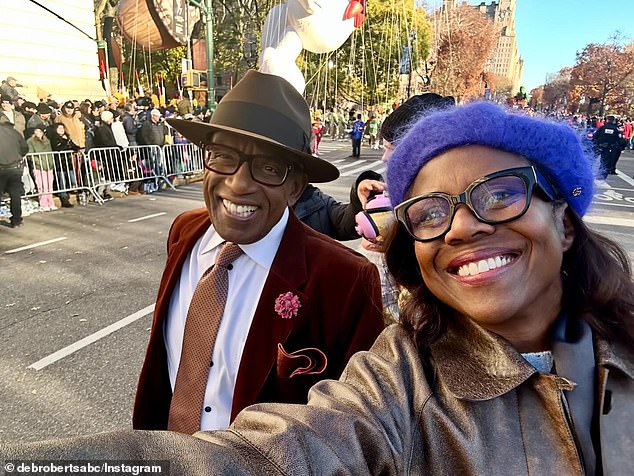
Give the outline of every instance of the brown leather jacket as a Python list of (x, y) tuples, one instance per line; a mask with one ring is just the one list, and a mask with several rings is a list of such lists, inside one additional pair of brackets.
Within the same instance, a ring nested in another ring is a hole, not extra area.
[[(192, 437), (164, 432), (121, 432), (82, 439), (0, 449), (0, 457), (20, 459), (77, 459), (98, 458), (146, 460), (171, 460), (170, 469), (181, 475), (207, 474), (364, 475), (376, 474), (563, 475), (584, 475), (573, 437), (562, 407), (561, 390), (573, 388), (567, 378), (537, 372), (505, 341), (466, 320), (456, 323), (432, 348), (424, 368), (420, 355), (409, 335), (398, 324), (385, 329), (370, 351), (355, 354), (339, 381), (323, 381), (311, 388), (308, 405), (257, 404), (240, 413), (230, 430), (213, 433), (199, 433)], [(631, 474), (634, 443), (634, 356), (631, 350), (595, 338), (594, 351), (598, 368), (596, 402), (600, 431), (600, 454), (597, 459), (606, 475)]]

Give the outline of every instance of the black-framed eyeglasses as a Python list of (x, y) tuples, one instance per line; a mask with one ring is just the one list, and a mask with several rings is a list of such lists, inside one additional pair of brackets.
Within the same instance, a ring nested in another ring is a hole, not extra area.
[(545, 198), (551, 201), (556, 200), (556, 194), (546, 179), (532, 166), (525, 166), (498, 171), (477, 179), (468, 186), (465, 191), (457, 195), (436, 192), (411, 198), (396, 206), (394, 211), (398, 220), (415, 240), (423, 242), (435, 240), (449, 231), (458, 205), (463, 204), (468, 207), (479, 221), (489, 224), (500, 224), (514, 220), (524, 215), (529, 208), (533, 192), (536, 188), (542, 192)]
[(292, 164), (282, 159), (264, 155), (248, 155), (238, 150), (228, 146), (215, 144), (205, 146), (205, 157), (204, 164), (205, 168), (216, 173), (224, 175), (232, 175), (236, 173), (244, 162), (248, 163), (251, 176), (253, 180), (261, 184), (269, 186), (280, 186), (285, 182), (290, 172), (294, 168)]

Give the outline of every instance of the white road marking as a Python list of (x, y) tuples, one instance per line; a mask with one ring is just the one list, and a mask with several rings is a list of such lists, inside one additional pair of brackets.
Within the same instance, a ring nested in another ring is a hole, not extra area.
[(382, 161), (375, 161), (373, 162), (364, 164), (363, 166), (358, 167), (354, 169), (353, 169), (348, 170), (340, 175), (344, 176), (348, 176), (355, 175), (360, 172), (366, 170), (371, 169), (378, 165), (382, 164)]
[(53, 239), (44, 241), (25, 246), (10, 250), (5, 251), (5, 254), (10, 254), (15, 253), (26, 250), (53, 243), (65, 240), (68, 238), (66, 237), (60, 237)]
[(592, 203), (597, 204), (613, 207), (619, 207), (634, 208), (634, 204), (619, 203), (615, 203), (612, 201), (597, 200), (593, 200)]
[(159, 212), (161, 213), (157, 213), (141, 217), (133, 219), (128, 220), (129, 223), (137, 222), (140, 221), (156, 217), (161, 216), (166, 214), (166, 212)]
[(583, 220), (588, 223), (604, 225), (613, 225), (629, 227), (634, 227), (634, 219), (611, 217), (596, 216), (586, 215)]
[(633, 186), (634, 186), (634, 180), (624, 173), (617, 169), (616, 171), (617, 173), (618, 178), (619, 177), (630, 185)]
[(154, 311), (155, 304), (152, 304), (94, 333), (41, 359), (28, 367), (38, 371), (62, 359), (87, 346), (116, 331), (141, 318), (146, 316)]
[(337, 168), (340, 170), (352, 167), (361, 163), (365, 163), (367, 161), (364, 159), (360, 160), (353, 162)]

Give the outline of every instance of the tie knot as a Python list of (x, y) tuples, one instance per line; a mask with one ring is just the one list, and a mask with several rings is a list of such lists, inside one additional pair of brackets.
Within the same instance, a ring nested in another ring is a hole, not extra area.
[(225, 242), (216, 259), (215, 264), (222, 267), (226, 267), (239, 257), (243, 252), (241, 248), (237, 244), (233, 243)]

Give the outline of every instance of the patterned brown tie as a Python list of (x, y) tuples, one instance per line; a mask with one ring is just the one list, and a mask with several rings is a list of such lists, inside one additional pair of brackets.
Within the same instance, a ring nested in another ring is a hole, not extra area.
[(201, 414), (208, 378), (214, 346), (226, 303), (228, 288), (228, 270), (232, 269), (231, 263), (243, 252), (237, 244), (225, 243), (219, 253), (213, 266), (205, 273), (196, 286), (188, 311), (184, 332), (182, 351), (169, 413), (168, 430), (191, 434), (200, 430)]

